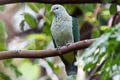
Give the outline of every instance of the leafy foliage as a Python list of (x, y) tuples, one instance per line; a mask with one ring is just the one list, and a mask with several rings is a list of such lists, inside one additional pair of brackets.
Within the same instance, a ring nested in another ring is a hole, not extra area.
[(105, 29), (104, 34), (99, 38), (88, 48), (86, 50), (83, 54), (84, 54), (83, 57), (84, 61), (85, 59), (86, 65), (84, 66), (84, 70), (87, 71), (88, 71), (96, 67), (100, 64), (101, 64), (101, 62), (105, 61), (105, 63), (103, 64), (101, 69), (95, 74), (94, 75), (98, 74), (102, 74), (101, 79), (102, 80), (108, 80), (113, 77), (114, 74), (120, 74), (118, 73), (119, 71), (120, 62), (119, 61), (120, 57), (119, 53), (120, 55), (120, 48), (119, 50), (120, 42), (120, 25), (116, 25), (116, 26), (110, 29), (106, 28), (108, 29)]
[(6, 75), (2, 72), (0, 72), (0, 80), (11, 80), (9, 76)]
[(18, 70), (17, 66), (16, 66), (12, 63), (12, 59), (6, 59), (8, 60), (4, 60), (4, 62), (3, 62), (5, 66), (13, 70), (18, 78), (20, 76), (23, 74)]
[(115, 14), (117, 11), (117, 5), (116, 4), (112, 4), (110, 7), (110, 12), (111, 14)]

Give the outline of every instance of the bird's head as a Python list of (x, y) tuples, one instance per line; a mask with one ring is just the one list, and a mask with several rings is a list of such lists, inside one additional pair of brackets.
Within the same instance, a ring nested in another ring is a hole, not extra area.
[(65, 9), (62, 5), (56, 4), (52, 6), (51, 9), (51, 13), (52, 11), (55, 16), (56, 16), (64, 14), (68, 14), (67, 13)]

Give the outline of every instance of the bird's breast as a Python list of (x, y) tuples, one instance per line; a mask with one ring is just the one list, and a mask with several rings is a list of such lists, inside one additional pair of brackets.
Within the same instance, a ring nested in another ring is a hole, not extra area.
[[(69, 43), (73, 42), (73, 38), (72, 29), (72, 23), (68, 22), (69, 23), (65, 22), (61, 24), (54, 24), (51, 28), (52, 34), (55, 41), (57, 45), (63, 46), (64, 45), (67, 43)], [(66, 25), (66, 23), (67, 23), (67, 24)]]

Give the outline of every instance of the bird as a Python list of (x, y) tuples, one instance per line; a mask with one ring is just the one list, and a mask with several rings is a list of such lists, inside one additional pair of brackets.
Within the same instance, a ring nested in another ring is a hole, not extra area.
[[(55, 4), (52, 6), (50, 11), (53, 13), (54, 17), (52, 21), (50, 29), (53, 43), (55, 48), (57, 48), (59, 51), (60, 47), (65, 46), (69, 46), (71, 44), (80, 40), (79, 37), (80, 33), (79, 35), (79, 31), (78, 26), (77, 19), (69, 15), (65, 8), (61, 5), (59, 4)], [(77, 51), (78, 50), (74, 51), (64, 54), (60, 54), (60, 57), (63, 62), (64, 63), (66, 72), (68, 76), (72, 75), (76, 75), (77, 73), (77, 65), (75, 65), (76, 61), (76, 57)]]

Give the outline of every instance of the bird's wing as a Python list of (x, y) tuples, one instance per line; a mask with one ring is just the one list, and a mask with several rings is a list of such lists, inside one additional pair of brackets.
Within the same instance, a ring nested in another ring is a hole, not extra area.
[[(50, 30), (52, 38), (53, 43), (55, 48), (57, 48), (57, 46), (54, 39), (53, 35), (51, 30)], [(49, 25), (52, 26), (52, 23)]]
[(76, 42), (80, 40), (80, 38), (78, 26), (77, 19), (73, 17), (72, 18), (72, 23), (73, 27), (72, 27), (74, 39), (74, 42)]
[(53, 42), (55, 48), (57, 48), (57, 46), (53, 37), (52, 32), (51, 34)]

